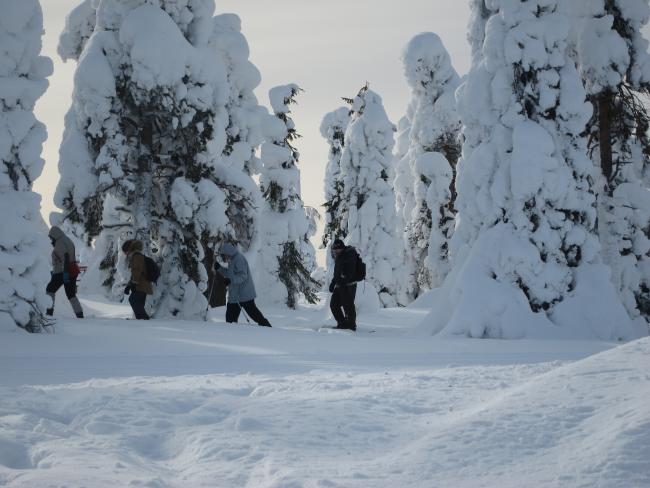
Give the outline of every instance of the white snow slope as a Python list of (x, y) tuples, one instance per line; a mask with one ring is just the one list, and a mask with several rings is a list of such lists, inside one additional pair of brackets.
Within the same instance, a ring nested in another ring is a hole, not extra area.
[(209, 323), (174, 321), (126, 322), (129, 309), (84, 299), (90, 320), (59, 319), (55, 334), (3, 333), (0, 339), (0, 487), (252, 487), (270, 488), (417, 487), (650, 487), (650, 337), (623, 345), (578, 341), (440, 339), (415, 333), (426, 309), (387, 309), (359, 316), (359, 333), (313, 331), (327, 319), (324, 308), (303, 308), (296, 311), (264, 310), (275, 326), (271, 329), (223, 323), (223, 309), (216, 309)]

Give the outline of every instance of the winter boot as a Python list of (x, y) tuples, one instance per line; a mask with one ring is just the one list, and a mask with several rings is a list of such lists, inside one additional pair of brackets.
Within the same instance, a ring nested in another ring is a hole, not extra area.
[(356, 331), (356, 324), (352, 323), (346, 321), (345, 323), (341, 324), (337, 324), (336, 328), (334, 329), (349, 330)]
[(77, 297), (76, 296), (69, 299), (70, 303), (77, 318), (83, 318), (84, 316), (82, 307)]
[(259, 326), (268, 327), (272, 327), (272, 326), (268, 320), (269, 319), (265, 319), (262, 323), (258, 324)]
[(54, 310), (53, 308), (47, 308), (46, 311), (46, 315), (51, 316), (53, 316)]

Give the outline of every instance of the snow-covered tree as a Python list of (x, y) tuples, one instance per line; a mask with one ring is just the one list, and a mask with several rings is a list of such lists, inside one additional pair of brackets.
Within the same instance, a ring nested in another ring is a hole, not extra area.
[(311, 304), (317, 301), (316, 293), (320, 285), (311, 276), (316, 267), (315, 252), (310, 240), (315, 230), (315, 224), (306, 210), (302, 201), (300, 191), (300, 172), (298, 168), (299, 154), (294, 145), (295, 141), (299, 137), (292, 118), (290, 105), (296, 102), (296, 97), (301, 90), (296, 84), (273, 87), (269, 94), (272, 109), (275, 115), (267, 124), (268, 140), (262, 145), (261, 154), (262, 168), (260, 178), (260, 185), (265, 201), (265, 205), (260, 217), (260, 245), (258, 264), (260, 278), (258, 282), (259, 288), (264, 291), (264, 299), (295, 308), (301, 295)]
[(454, 269), (435, 299), (434, 310), (426, 322), (432, 330), (475, 337), (514, 337), (542, 335), (586, 336), (613, 339), (637, 336), (641, 331), (628, 318), (609, 280), (609, 268), (599, 262), (600, 247), (595, 230), (596, 218), (595, 197), (592, 189), (594, 169), (587, 155), (586, 139), (583, 134), (592, 112), (579, 74), (567, 51), (568, 19), (557, 0), (493, 0), (484, 4), (475, 1), (473, 8), (489, 7), (489, 14), (473, 15), (477, 22), (486, 22), (484, 40), (466, 81), (459, 90), (459, 109), (464, 126), (463, 154), (458, 166), (456, 207), (459, 211), (451, 248)]
[(325, 180), (325, 226), (322, 239), (322, 248), (326, 248), (337, 238), (344, 239), (345, 235), (341, 227), (341, 222), (346, 212), (346, 202), (342, 199), (343, 185), (340, 169), (340, 163), (343, 150), (345, 146), (345, 132), (350, 120), (350, 110), (344, 106), (325, 115), (320, 127), (321, 136), (326, 139), (329, 146), (328, 162), (326, 167)]
[(92, 34), (96, 23), (96, 2), (93, 0), (83, 0), (80, 4), (67, 14), (65, 21), (65, 27), (60, 36), (57, 51), (60, 57), (65, 61), (72, 59), (78, 61), (88, 40)]
[[(261, 76), (258, 70), (250, 60), (250, 51), (248, 43), (241, 31), (241, 19), (235, 14), (222, 14), (214, 17), (212, 33), (208, 41), (209, 47), (214, 50), (225, 68), (227, 83), (225, 94), (225, 142), (215, 171), (218, 183), (226, 195), (226, 213), (228, 225), (214, 237), (204, 239), (203, 245), (206, 255), (205, 262), (210, 282), (220, 281), (213, 271), (213, 259), (221, 242), (226, 241), (237, 244), (242, 251), (255, 255), (261, 243), (259, 237), (259, 210), (263, 202), (260, 190), (252, 177), (260, 168), (259, 159), (254, 155), (263, 141), (262, 122), (268, 115), (267, 110), (259, 104), (253, 90), (261, 83)], [(219, 290), (219, 294), (224, 294), (226, 290)]]
[(486, 5), (490, 0), (470, 0), (470, 17), (468, 25), (467, 39), (470, 44), (472, 64), (477, 63), (482, 56), (483, 45), (485, 38), (486, 23), (493, 11)]
[(3, 214), (0, 220), (0, 329), (10, 330), (18, 326), (33, 332), (40, 331), (44, 322), (43, 313), (51, 302), (44, 291), (48, 278), (50, 249), (46, 228), (40, 213), (40, 196), (32, 191), (32, 185), (43, 169), (44, 162), (40, 157), (43, 143), (47, 136), (45, 126), (34, 117), (34, 105), (48, 87), (47, 77), (52, 73), (52, 60), (40, 55), (42, 46), (43, 16), (39, 0), (0, 0), (0, 206)]
[(590, 137), (590, 154), (601, 171), (601, 180), (596, 186), (599, 204), (599, 232), (602, 244), (604, 261), (612, 268), (614, 284), (631, 316), (650, 318), (650, 192), (644, 177), (649, 167), (650, 143), (647, 132), (650, 120), (640, 95), (649, 95), (650, 81), (650, 56), (647, 51), (648, 43), (642, 36), (641, 30), (648, 22), (650, 11), (647, 1), (595, 0), (588, 2), (569, 2), (573, 21), (573, 52), (595, 112), (587, 127)]
[[(96, 238), (96, 259), (103, 272), (98, 281), (118, 295), (126, 276), (114, 275), (112, 269), (125, 270), (118, 244), (129, 237), (143, 240), (147, 251), (163, 266), (154, 302), (157, 315), (200, 316), (205, 309), (208, 274), (215, 248), (222, 241), (238, 241), (245, 250), (255, 236), (254, 211), (260, 193), (244, 166), (252, 159), (258, 137), (260, 108), (251, 92), (259, 81), (259, 74), (248, 60), (247, 45), (238, 30), (238, 19), (233, 15), (213, 17), (214, 0), (171, 1), (153, 4), (144, 0), (126, 3), (116, 0), (102, 0), (97, 6), (94, 31), (85, 42), (82, 28), (74, 30), (66, 45), (83, 47), (75, 77), (73, 106), (66, 119), (66, 131), (61, 149), (61, 179), (56, 196), (68, 219), (82, 223), (89, 240)], [(60, 49), (74, 54), (74, 48)]]
[(410, 292), (415, 299), (422, 290), (427, 290), (440, 285), (449, 271), (448, 247), (454, 224), (453, 197), (453, 173), (460, 151), (459, 135), (460, 120), (456, 110), (455, 93), (460, 81), (441, 39), (435, 33), (423, 33), (414, 37), (405, 48), (403, 55), (404, 73), (413, 93), (408, 112), (408, 149), (399, 161), (395, 187), (398, 192), (398, 206), (404, 218), (404, 242), (406, 262), (413, 277)]
[(389, 307), (404, 303), (403, 285), (406, 279), (401, 274), (399, 241), (395, 234), (396, 222), (395, 199), (392, 186), (394, 179), (392, 160), (395, 126), (390, 122), (383, 106), (381, 97), (365, 85), (354, 99), (347, 99), (352, 106), (351, 120), (345, 134), (345, 147), (341, 157), (340, 168), (343, 185), (342, 199), (349, 205), (341, 227), (347, 243), (357, 248), (367, 265), (367, 282), (374, 286), (383, 305)]

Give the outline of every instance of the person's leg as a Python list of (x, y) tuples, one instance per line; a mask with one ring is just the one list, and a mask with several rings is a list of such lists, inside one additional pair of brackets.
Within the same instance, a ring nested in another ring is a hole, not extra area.
[(145, 309), (146, 297), (146, 293), (138, 291), (132, 291), (129, 298), (129, 302), (131, 306), (135, 316), (136, 320), (149, 320), (149, 317)]
[(82, 306), (76, 296), (77, 290), (77, 286), (75, 281), (64, 285), (66, 295), (70, 303), (77, 318), (84, 318)]
[(255, 304), (254, 299), (246, 302), (241, 302), (240, 304), (251, 319), (255, 321), (258, 325), (262, 326), (271, 327), (270, 322), (266, 319), (262, 313)]
[(240, 313), (241, 309), (239, 303), (228, 303), (226, 310), (226, 323), (237, 323)]
[(356, 330), (356, 312), (355, 301), (357, 284), (348, 286), (344, 287), (345, 291), (343, 295), (343, 308), (345, 312), (345, 326), (351, 329)]
[(345, 317), (343, 312), (341, 308), (342, 305), (341, 300), (342, 287), (336, 287), (334, 291), (331, 296), (330, 303), (330, 309), (337, 323), (337, 327), (343, 326), (345, 322)]
[(56, 293), (63, 284), (63, 273), (56, 273), (51, 275), (51, 279), (46, 288), (46, 293), (51, 297), (52, 301), (52, 306), (46, 310), (46, 315), (53, 315)]

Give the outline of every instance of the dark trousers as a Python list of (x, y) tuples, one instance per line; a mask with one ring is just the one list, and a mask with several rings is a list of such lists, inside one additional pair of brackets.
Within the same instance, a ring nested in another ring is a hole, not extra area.
[(335, 319), (338, 327), (356, 327), (356, 315), (355, 300), (357, 285), (353, 284), (354, 285), (345, 285), (336, 287), (331, 297), (330, 304), (330, 308)]
[(259, 325), (270, 326), (269, 322), (255, 304), (254, 299), (249, 301), (236, 303), (228, 303), (226, 310), (226, 322), (231, 323), (237, 323), (242, 307), (248, 316)]
[(149, 320), (149, 317), (145, 309), (146, 296), (147, 296), (145, 292), (137, 291), (132, 291), (129, 298), (129, 302), (131, 306), (134, 313), (136, 319), (141, 320)]
[(76, 298), (77, 289), (76, 280), (71, 279), (69, 283), (65, 284), (63, 278), (63, 273), (56, 273), (51, 275), (51, 279), (49, 283), (46, 288), (46, 291), (48, 294), (55, 295), (60, 288), (64, 286), (66, 297), (69, 299)]

